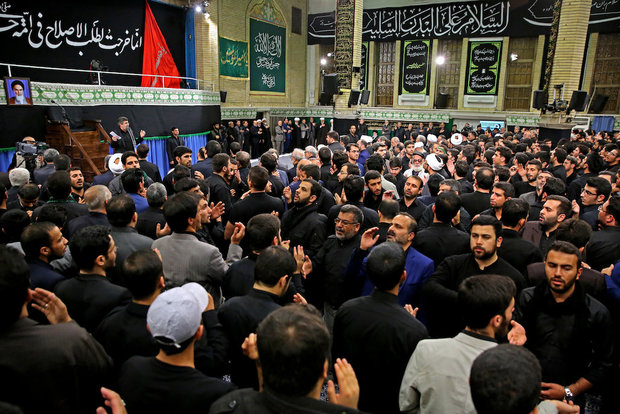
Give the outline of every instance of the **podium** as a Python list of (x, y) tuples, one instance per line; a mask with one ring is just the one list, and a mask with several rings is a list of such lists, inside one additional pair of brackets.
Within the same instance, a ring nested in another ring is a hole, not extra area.
[(46, 127), (45, 140), (49, 147), (57, 149), (62, 154), (68, 155), (71, 159), (72, 166), (80, 167), (86, 181), (91, 182), (94, 177), (101, 174), (104, 169), (104, 157), (109, 154), (109, 146), (110, 138), (101, 125), (100, 120), (80, 120), (79, 122), (67, 120), (66, 113), (60, 118), (50, 111), (46, 121)]

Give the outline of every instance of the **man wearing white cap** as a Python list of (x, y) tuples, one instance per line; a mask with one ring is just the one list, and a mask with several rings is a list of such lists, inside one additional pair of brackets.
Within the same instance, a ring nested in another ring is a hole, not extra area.
[(213, 304), (204, 288), (198, 284), (192, 282), (165, 292), (158, 296), (149, 308), (147, 315), (147, 326), (160, 349), (156, 357), (134, 356), (123, 365), (118, 381), (119, 391), (125, 401), (128, 412), (169, 413), (173, 412), (192, 413), (207, 413), (212, 403), (221, 396), (235, 389), (234, 385), (205, 375), (196, 369), (194, 363), (194, 343), (203, 336), (203, 313), (214, 309)]
[(452, 147), (457, 146), (462, 144), (463, 140), (463, 135), (459, 133), (456, 133), (452, 135), (450, 139), (450, 143)]

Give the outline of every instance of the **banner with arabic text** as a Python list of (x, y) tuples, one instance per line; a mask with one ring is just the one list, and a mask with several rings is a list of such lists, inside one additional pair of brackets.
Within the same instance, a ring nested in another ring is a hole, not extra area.
[(465, 89), (465, 95), (497, 95), (500, 70), (502, 43), (501, 39), (494, 41), (468, 41), (468, 58), (466, 70), (467, 75)]
[[(145, 0), (96, 0), (85, 2), (51, 2), (47, 0), (0, 0), (0, 41), (3, 45), (2, 62), (19, 64), (89, 70), (91, 61), (97, 60), (110, 71), (142, 74), (142, 59), (144, 46)], [(165, 37), (171, 54), (178, 67), (181, 77), (185, 74), (185, 12), (182, 8), (155, 2), (149, 2), (154, 16)], [(55, 71), (19, 68), (12, 68), (13, 76), (30, 77), (32, 81), (41, 81), (65, 83), (90, 83), (97, 80), (96, 75), (91, 77), (88, 72)], [(101, 79), (108, 84), (135, 86), (141, 84), (141, 76), (134, 77), (104, 74)], [(1, 67), (0, 76), (7, 74), (6, 67)]]
[[(255, 19), (250, 17), (250, 91), (271, 94), (284, 94), (286, 89), (286, 28)], [(306, 70), (300, 67), (299, 70)]]
[(369, 42), (362, 42), (361, 53), (361, 58), (360, 81), (360, 89), (364, 90), (368, 88), (368, 77), (369, 55)]
[(428, 89), (430, 73), (429, 67), (431, 56), (431, 40), (412, 40), (401, 42), (401, 66), (399, 88), (399, 94), (410, 94), (429, 95), (429, 87)]
[(248, 65), (249, 61), (248, 50), (248, 42), (231, 40), (223, 37), (219, 37), (219, 76), (240, 79), (248, 79)]
[[(554, 0), (489, 0), (485, 1), (469, 1), (451, 2), (417, 5), (412, 1), (410, 6), (373, 9), (364, 9), (362, 37), (364, 41), (388, 41), (418, 39), (481, 37), (500, 36), (515, 36), (519, 37), (544, 35), (549, 33), (552, 19)], [(605, 1), (593, 1), (587, 29), (591, 32), (620, 32), (620, 0), (607, 0)], [(308, 44), (333, 44), (335, 35), (336, 24), (335, 11), (308, 15)]]

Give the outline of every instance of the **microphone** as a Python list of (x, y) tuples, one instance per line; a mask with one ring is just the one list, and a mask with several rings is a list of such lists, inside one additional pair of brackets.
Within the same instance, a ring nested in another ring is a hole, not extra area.
[(50, 102), (56, 105), (61, 108), (63, 120), (68, 121), (66, 122), (70, 123), (70, 119), (64, 107), (52, 99)]

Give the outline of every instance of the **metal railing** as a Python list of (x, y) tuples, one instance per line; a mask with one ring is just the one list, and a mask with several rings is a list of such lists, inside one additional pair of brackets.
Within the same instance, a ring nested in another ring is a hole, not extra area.
[(200, 89), (201, 81), (204, 87), (205, 86), (204, 90), (210, 91), (214, 91), (214, 82), (211, 82), (196, 78), (190, 77), (181, 77), (164, 75), (142, 74), (121, 72), (94, 70), (49, 67), (43, 66), (28, 65), (4, 63), (0, 62), (0, 66), (6, 66), (8, 70), (8, 76), (12, 77), (12, 67), (54, 71), (87, 73), (91, 75), (96, 73), (97, 77), (97, 83), (100, 87), (102, 84), (101, 75), (116, 75), (140, 77), (146, 76), (153, 77), (157, 79), (161, 78), (161, 87), (165, 87), (165, 79), (169, 78), (172, 79), (179, 79), (189, 81), (196, 81), (196, 89)]

